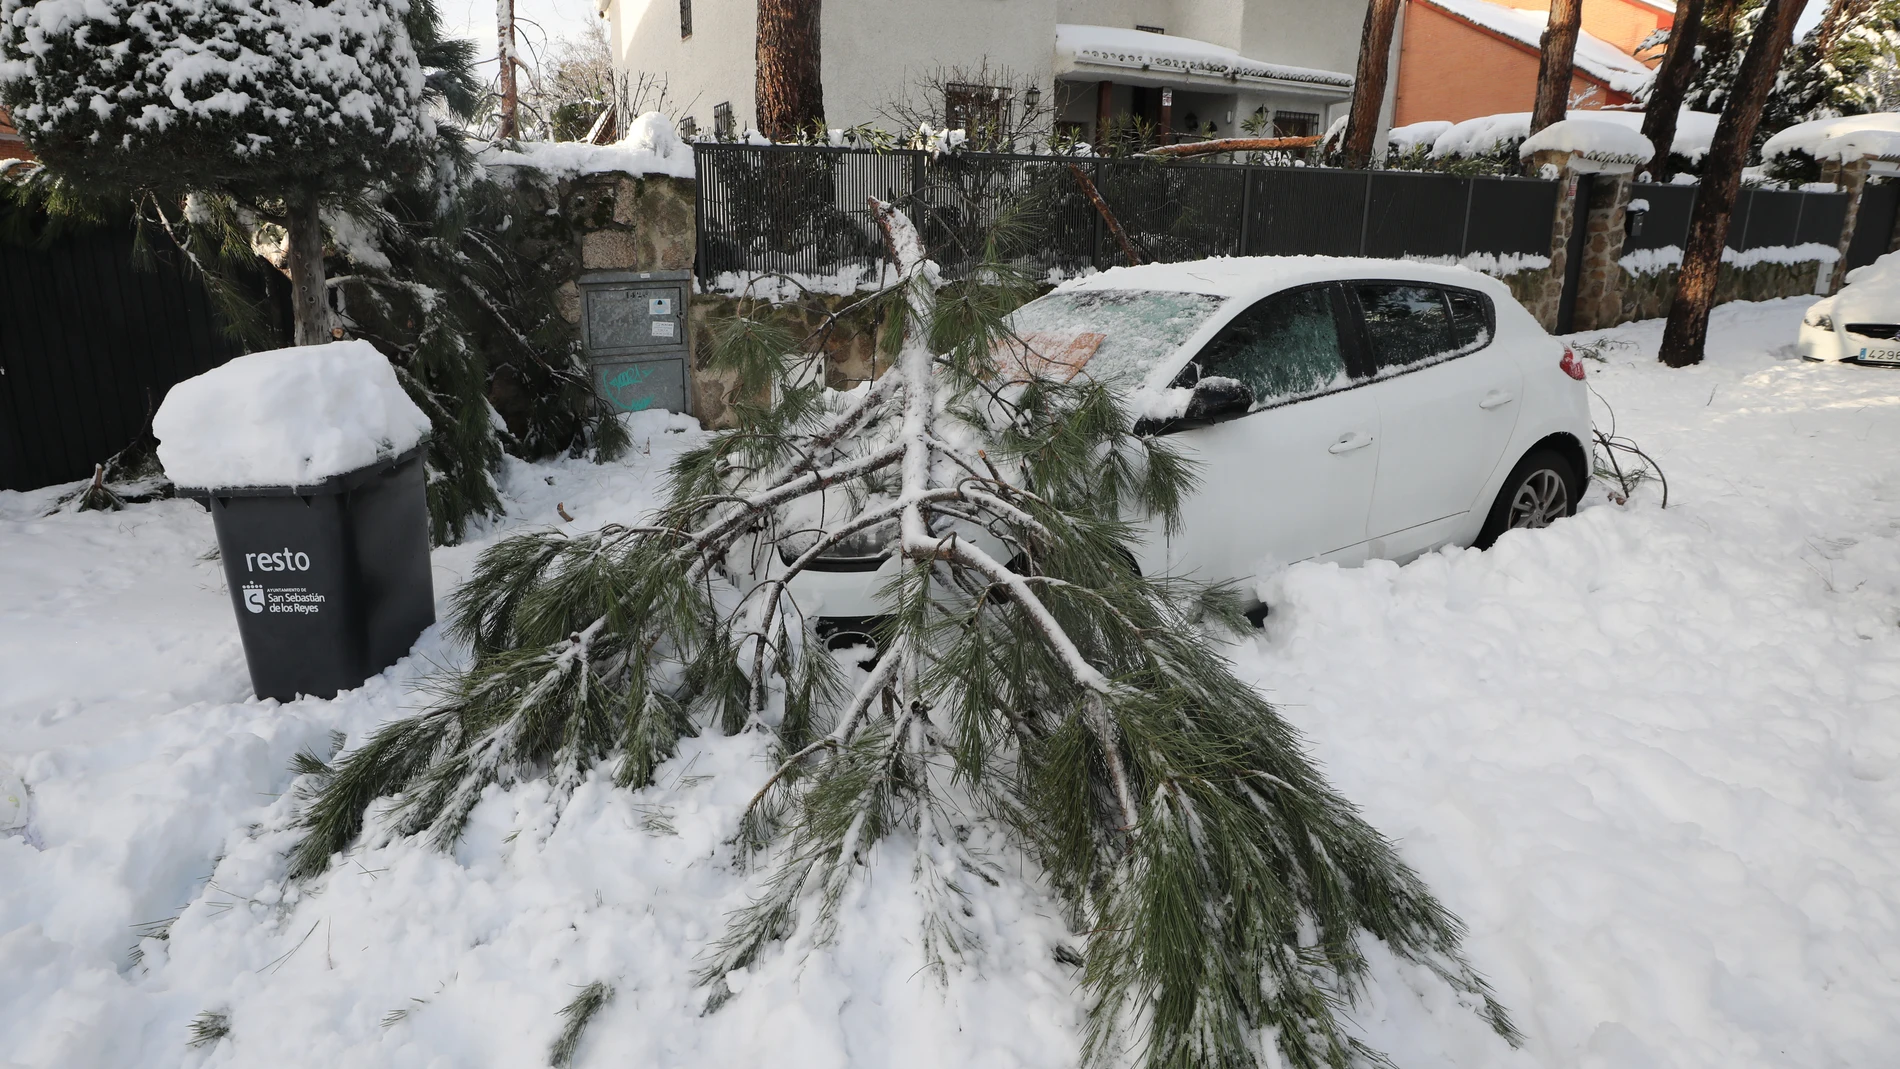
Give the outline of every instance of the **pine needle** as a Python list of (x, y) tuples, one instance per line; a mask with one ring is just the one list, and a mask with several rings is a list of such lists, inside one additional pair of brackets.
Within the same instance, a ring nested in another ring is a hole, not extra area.
[(561, 1032), (550, 1049), (549, 1062), (552, 1069), (568, 1069), (578, 1048), (587, 1026), (595, 1014), (613, 997), (614, 989), (603, 981), (596, 981), (586, 987), (559, 1012), (566, 1019)]

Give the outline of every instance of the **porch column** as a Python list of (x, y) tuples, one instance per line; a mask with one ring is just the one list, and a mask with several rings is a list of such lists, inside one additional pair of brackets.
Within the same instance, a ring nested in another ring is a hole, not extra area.
[(1094, 141), (1097, 145), (1101, 145), (1107, 136), (1112, 118), (1113, 82), (1105, 80), (1098, 83), (1097, 100), (1097, 111)]

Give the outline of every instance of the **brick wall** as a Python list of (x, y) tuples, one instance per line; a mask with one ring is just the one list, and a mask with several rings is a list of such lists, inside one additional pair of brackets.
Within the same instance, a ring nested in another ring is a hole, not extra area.
[[(1395, 126), (1430, 120), (1460, 121), (1481, 116), (1531, 110), (1534, 99), (1540, 57), (1535, 49), (1481, 28), (1422, 2), (1408, 5), (1403, 30), (1395, 105)], [(1593, 105), (1627, 102), (1628, 96), (1608, 91), (1602, 84), (1579, 73), (1572, 78), (1573, 99), (1594, 88)]]

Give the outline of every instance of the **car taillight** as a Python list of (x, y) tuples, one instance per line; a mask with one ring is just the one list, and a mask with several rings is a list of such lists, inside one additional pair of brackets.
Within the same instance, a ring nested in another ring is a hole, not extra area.
[(1569, 346), (1565, 346), (1560, 363), (1561, 369), (1572, 378), (1582, 382), (1586, 376), (1585, 369), (1581, 361)]

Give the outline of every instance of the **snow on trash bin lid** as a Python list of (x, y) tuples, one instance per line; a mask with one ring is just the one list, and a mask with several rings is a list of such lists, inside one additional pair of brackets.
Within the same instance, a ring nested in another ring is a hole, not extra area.
[(172, 387), (152, 421), (159, 460), (175, 485), (196, 489), (311, 485), (403, 453), (417, 445), (431, 428), (428, 419), (403, 390), (386, 358), (367, 342), (353, 340), (248, 354)]

